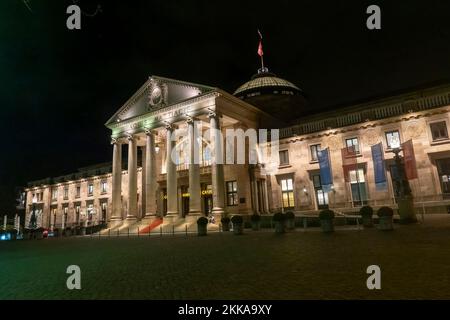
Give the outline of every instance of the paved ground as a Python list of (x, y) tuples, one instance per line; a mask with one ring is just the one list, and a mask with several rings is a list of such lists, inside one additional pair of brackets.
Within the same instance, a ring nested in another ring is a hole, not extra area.
[[(278, 236), (268, 232), (253, 232), (249, 230), (243, 236), (213, 234), (206, 237), (184, 236), (149, 238), (77, 238), (6, 242), (0, 243), (0, 298), (5, 299), (70, 299), (74, 298), (91, 299), (343, 299), (450, 298), (450, 214), (438, 219), (426, 218), (425, 223), (412, 226), (398, 226), (394, 232), (382, 232), (375, 229), (358, 231), (344, 230), (328, 235), (317, 232), (296, 232)], [(82, 291), (70, 291), (66, 289), (66, 267), (72, 264), (80, 265), (82, 272)], [(369, 291), (366, 287), (366, 267), (373, 264), (380, 265), (382, 272), (382, 291)]]

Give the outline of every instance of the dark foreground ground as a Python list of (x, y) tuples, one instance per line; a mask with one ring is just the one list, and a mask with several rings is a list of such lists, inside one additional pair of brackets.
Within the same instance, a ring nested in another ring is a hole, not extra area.
[[(216, 234), (205, 237), (183, 236), (156, 238), (112, 238), (106, 239), (76, 238), (7, 242), (0, 243), (0, 299), (7, 299), (351, 299), (435, 299), (450, 298), (450, 214), (437, 220), (428, 219), (425, 223), (412, 226), (398, 226), (394, 232), (382, 232), (375, 229), (355, 231), (341, 231), (328, 235), (314, 231), (290, 233), (280, 236), (267, 232), (253, 232), (249, 230), (242, 236)], [(374, 264), (381, 266), (381, 291), (369, 291), (366, 286), (366, 267)], [(80, 265), (82, 290), (69, 291), (66, 287), (66, 268), (70, 265)]]

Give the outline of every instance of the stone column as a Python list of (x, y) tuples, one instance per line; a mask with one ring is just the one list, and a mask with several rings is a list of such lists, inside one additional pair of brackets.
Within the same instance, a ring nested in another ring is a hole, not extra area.
[(201, 214), (201, 196), (200, 173), (199, 144), (198, 138), (199, 140), (202, 136), (198, 134), (198, 130), (193, 119), (188, 119), (187, 124), (188, 122), (189, 145), (190, 153), (189, 176), (189, 192), (190, 196), (189, 203), (189, 215), (193, 216), (197, 216)]
[(264, 198), (265, 210), (266, 213), (270, 213), (269, 199), (268, 190), (267, 182), (267, 178), (269, 178), (269, 176), (267, 176), (263, 183)]
[(145, 202), (146, 206), (145, 211), (145, 218), (148, 218), (156, 216), (156, 200), (157, 184), (156, 165), (155, 142), (155, 133), (151, 131), (146, 131), (146, 146), (145, 169), (145, 193), (146, 197)]
[(166, 149), (167, 153), (166, 160), (167, 185), (167, 217), (177, 217), (178, 213), (177, 198), (177, 178), (176, 165), (172, 158), (172, 152), (175, 142), (171, 140), (174, 133), (174, 127), (169, 125), (165, 128), (167, 129), (166, 136)]
[(132, 136), (128, 136), (128, 145), (129, 149), (128, 154), (128, 210), (126, 220), (137, 220), (137, 213), (138, 209), (137, 204), (137, 146), (135, 138)]
[(112, 223), (116, 223), (122, 220), (122, 204), (121, 195), (122, 173), (122, 144), (118, 140), (114, 139), (112, 143), (113, 143), (113, 155), (112, 178), (112, 214), (110, 219)]
[(211, 133), (210, 140), (212, 160), (211, 169), (212, 182), (213, 202), (213, 206), (212, 213), (215, 214), (220, 215), (224, 214), (224, 179), (223, 156), (223, 145), (222, 136), (220, 133), (220, 121), (218, 116), (213, 112), (209, 113), (210, 123), (210, 127)]

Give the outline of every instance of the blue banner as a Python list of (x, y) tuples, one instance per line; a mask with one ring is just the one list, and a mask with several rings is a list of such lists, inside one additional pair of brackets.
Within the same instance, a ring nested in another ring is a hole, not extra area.
[(387, 178), (386, 174), (384, 156), (382, 143), (381, 142), (377, 144), (372, 146), (371, 147), (372, 157), (374, 169), (374, 175), (376, 190), (380, 191), (385, 190), (387, 190)]
[(324, 192), (330, 192), (333, 184), (333, 182), (331, 166), (329, 154), (329, 149), (327, 148), (323, 150), (318, 150), (317, 155), (318, 155), (318, 159), (320, 171), (320, 175), (322, 188)]

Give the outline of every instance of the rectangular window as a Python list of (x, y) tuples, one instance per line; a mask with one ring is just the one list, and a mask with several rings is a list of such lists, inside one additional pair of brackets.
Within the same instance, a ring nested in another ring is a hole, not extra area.
[(237, 182), (235, 181), (227, 181), (226, 184), (227, 202), (227, 206), (234, 206), (238, 205), (239, 202), (237, 190)]
[(319, 144), (315, 144), (317, 145), (311, 145), (310, 148), (311, 157), (311, 161), (318, 161), (318, 150), (319, 152), (321, 145)]
[(57, 200), (58, 194), (58, 190), (55, 188), (53, 188), (52, 191), (52, 200)]
[(281, 180), (282, 198), (283, 209), (284, 208), (294, 208), (295, 204), (294, 203), (293, 179), (289, 178), (290, 179), (285, 179)]
[(392, 130), (394, 131), (389, 131), (385, 133), (386, 139), (386, 144), (388, 149), (397, 148), (401, 147), (400, 146), (400, 138), (399, 131), (397, 130)]
[(106, 181), (102, 181), (101, 183), (101, 187), (102, 193), (107, 193), (107, 183)]
[(431, 123), (430, 126), (432, 136), (432, 140), (435, 141), (448, 139), (449, 138), (448, 135), (447, 126), (445, 121), (441, 121), (439, 122)]
[(360, 168), (357, 172), (357, 170), (353, 170), (349, 171), (350, 183), (353, 201), (354, 205), (362, 205), (367, 203), (367, 194), (365, 181), (364, 170)]
[(88, 186), (88, 196), (92, 196), (94, 191), (94, 186), (91, 182)]
[(69, 196), (69, 188), (70, 187), (66, 186), (64, 188), (64, 200), (68, 200)]
[(355, 151), (357, 154), (360, 153), (359, 144), (358, 138), (355, 137), (353, 138), (346, 139), (346, 147), (349, 148), (353, 147)]
[(279, 152), (280, 165), (282, 166), (285, 165), (289, 165), (289, 155), (288, 150), (283, 150)]
[(75, 209), (76, 215), (76, 223), (77, 225), (80, 221), (80, 213), (81, 207), (80, 205), (76, 205)]
[(82, 187), (78, 186), (76, 188), (76, 198), (80, 198), (81, 194), (81, 188)]

